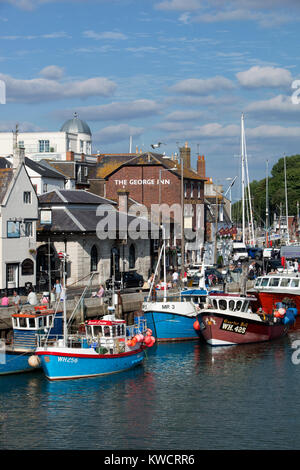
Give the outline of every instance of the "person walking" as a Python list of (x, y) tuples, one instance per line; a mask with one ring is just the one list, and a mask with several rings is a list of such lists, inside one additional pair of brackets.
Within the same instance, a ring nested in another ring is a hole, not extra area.
[(59, 280), (60, 279), (56, 279), (56, 282), (53, 288), (53, 292), (55, 293), (55, 297), (56, 301), (59, 301), (61, 296), (62, 290), (62, 286)]
[(179, 276), (177, 271), (174, 271), (172, 275), (172, 282), (173, 288), (176, 288), (178, 283)]

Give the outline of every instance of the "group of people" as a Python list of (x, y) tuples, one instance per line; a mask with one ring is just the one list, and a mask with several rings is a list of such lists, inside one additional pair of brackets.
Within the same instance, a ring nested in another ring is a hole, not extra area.
[[(175, 288), (179, 285), (180, 277), (178, 271), (174, 270), (172, 274), (171, 279), (170, 281), (165, 283), (164, 281), (160, 280), (158, 282), (155, 286), (156, 291), (157, 290), (164, 290), (165, 288), (169, 289), (170, 288)], [(153, 272), (148, 280), (148, 285), (150, 289), (154, 279), (155, 276)], [(187, 276), (187, 272), (184, 272), (184, 274), (182, 278), (182, 281), (185, 287), (187, 284), (187, 280), (188, 280)]]

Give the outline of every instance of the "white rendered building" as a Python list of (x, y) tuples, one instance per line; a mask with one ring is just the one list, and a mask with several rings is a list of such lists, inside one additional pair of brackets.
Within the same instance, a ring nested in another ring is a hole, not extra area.
[[(67, 152), (71, 151), (80, 158), (80, 154), (91, 155), (92, 151), (92, 138), (91, 131), (86, 122), (79, 119), (75, 112), (73, 119), (67, 120), (62, 126), (59, 132), (40, 131), (36, 132), (18, 132), (18, 147), (25, 149), (25, 155), (34, 161), (38, 161), (43, 159), (63, 161), (67, 160)], [(0, 155), (6, 157), (13, 154), (14, 136), (14, 132), (0, 132)]]

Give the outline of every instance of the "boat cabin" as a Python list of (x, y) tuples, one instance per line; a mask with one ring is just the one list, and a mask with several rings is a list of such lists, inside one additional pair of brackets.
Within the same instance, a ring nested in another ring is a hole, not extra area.
[(89, 320), (86, 324), (86, 330), (87, 336), (92, 338), (101, 337), (110, 338), (121, 337), (125, 337), (126, 329), (126, 325), (124, 320), (106, 320), (103, 319), (99, 320)]
[(259, 290), (265, 288), (285, 288), (292, 291), (293, 289), (298, 290), (300, 285), (300, 279), (297, 275), (293, 276), (282, 276), (271, 275), (267, 276), (258, 277), (255, 282), (254, 288)]
[(204, 307), (207, 297), (208, 293), (206, 289), (188, 289), (181, 292), (181, 300), (186, 302), (191, 301), (195, 304), (202, 308)]
[(61, 312), (56, 312), (53, 310), (42, 307), (35, 307), (35, 311), (16, 313), (12, 315), (13, 337), (13, 346), (28, 349), (36, 347), (38, 335), (43, 335), (54, 336), (58, 338), (62, 338), (62, 316)]
[(207, 297), (208, 305), (205, 306), (208, 308), (212, 308), (216, 310), (223, 310), (223, 311), (227, 310), (235, 312), (247, 312), (252, 311), (251, 304), (252, 301), (256, 301), (256, 297), (252, 297), (232, 296), (233, 295), (227, 296), (215, 296), (211, 295)]

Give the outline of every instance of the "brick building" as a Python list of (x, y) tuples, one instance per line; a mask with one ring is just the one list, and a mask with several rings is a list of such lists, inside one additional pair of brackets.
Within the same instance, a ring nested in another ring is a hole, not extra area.
[[(144, 205), (148, 211), (148, 217), (156, 222), (159, 220), (166, 221), (170, 215), (170, 228), (168, 244), (169, 264), (173, 266), (177, 264), (177, 255), (181, 242), (181, 231), (178, 224), (181, 228), (181, 220), (177, 220), (179, 215), (169, 210), (175, 204), (181, 206), (182, 198), (182, 186), (183, 188), (183, 200), (185, 209), (184, 216), (185, 233), (189, 230), (197, 235), (197, 239), (190, 241), (186, 239), (185, 246), (185, 262), (191, 262), (199, 260), (201, 250), (204, 244), (205, 236), (204, 182), (206, 181), (204, 156), (198, 156), (197, 171), (191, 167), (190, 150), (186, 142), (185, 147), (180, 149), (180, 162), (174, 158), (170, 158), (163, 155), (150, 152), (139, 154), (115, 155), (99, 157), (98, 162), (97, 177), (105, 179), (105, 191), (103, 196), (118, 201), (118, 191), (122, 189), (128, 191), (128, 204), (138, 203)], [(156, 205), (163, 205), (160, 216)]]

